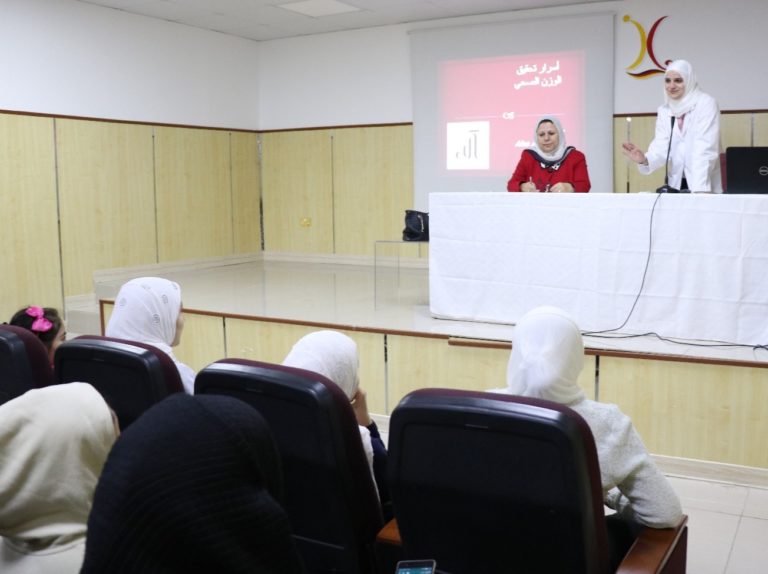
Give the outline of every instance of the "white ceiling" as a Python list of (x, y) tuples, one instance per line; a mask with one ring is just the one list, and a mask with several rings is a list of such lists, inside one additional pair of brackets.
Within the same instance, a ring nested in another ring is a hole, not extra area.
[(79, 0), (88, 3), (259, 41), (356, 29), (465, 16), (497, 13), (517, 10), (598, 2), (606, 0)]

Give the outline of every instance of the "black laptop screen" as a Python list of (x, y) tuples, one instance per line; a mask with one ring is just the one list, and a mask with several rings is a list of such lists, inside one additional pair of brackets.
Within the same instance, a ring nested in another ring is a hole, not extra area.
[(768, 193), (768, 147), (727, 147), (726, 152), (726, 193), (733, 194), (745, 194)]

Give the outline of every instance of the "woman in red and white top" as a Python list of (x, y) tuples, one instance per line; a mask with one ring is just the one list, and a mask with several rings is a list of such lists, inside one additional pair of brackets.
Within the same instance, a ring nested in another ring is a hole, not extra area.
[(572, 146), (566, 146), (565, 134), (558, 119), (552, 116), (544, 116), (537, 122), (534, 137), (535, 143), (533, 147), (524, 150), (512, 177), (506, 185), (509, 192), (588, 192), (591, 188), (585, 156)]

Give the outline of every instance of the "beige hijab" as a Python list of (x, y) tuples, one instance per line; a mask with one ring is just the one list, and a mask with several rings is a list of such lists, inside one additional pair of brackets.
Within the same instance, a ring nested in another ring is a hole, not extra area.
[[(4, 550), (0, 562), (0, 571), (39, 571), (33, 568), (19, 570), (21, 561), (35, 561), (37, 552), (43, 555), (60, 546), (71, 545), (79, 540), (84, 542), (87, 521), (95, 488), (104, 463), (117, 435), (110, 410), (102, 397), (91, 385), (84, 383), (69, 383), (32, 390), (0, 406), (0, 534), (13, 550), (10, 557)], [(14, 562), (6, 564), (4, 559), (12, 557)]]

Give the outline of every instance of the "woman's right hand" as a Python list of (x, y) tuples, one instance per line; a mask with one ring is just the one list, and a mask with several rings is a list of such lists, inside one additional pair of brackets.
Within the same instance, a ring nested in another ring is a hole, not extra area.
[(534, 192), (538, 191), (534, 183), (529, 181), (530, 182), (525, 182), (521, 183), (520, 187), (520, 191), (523, 192)]
[(630, 142), (626, 142), (622, 144), (622, 151), (624, 155), (633, 161), (639, 164), (647, 164), (647, 159), (644, 152), (638, 147), (634, 144)]

